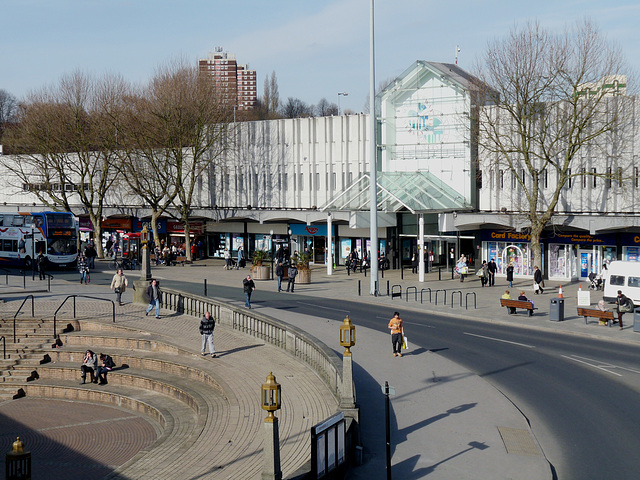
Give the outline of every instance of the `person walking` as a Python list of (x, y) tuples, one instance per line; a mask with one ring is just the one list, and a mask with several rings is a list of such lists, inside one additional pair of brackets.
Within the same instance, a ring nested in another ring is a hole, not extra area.
[(160, 320), (160, 310), (161, 292), (160, 288), (156, 279), (152, 279), (151, 284), (147, 287), (146, 292), (147, 296), (149, 300), (149, 304), (144, 315), (147, 316), (152, 309), (155, 308), (155, 318)]
[(490, 261), (488, 264), (488, 281), (489, 287), (491, 287), (495, 285), (495, 275), (497, 271), (497, 265), (493, 257)]
[(488, 286), (489, 278), (489, 272), (488, 265), (486, 261), (487, 260), (483, 260), (482, 265), (479, 270), (478, 272), (478, 276), (480, 276), (481, 284), (482, 287)]
[(460, 282), (464, 282), (464, 278), (465, 276), (468, 272), (467, 260), (465, 255), (463, 254), (460, 258), (456, 264), (456, 268), (460, 277)]
[(277, 282), (278, 292), (281, 292), (282, 288), (281, 289), (282, 284), (282, 280), (284, 276), (284, 268), (281, 260), (280, 260), (275, 270), (275, 274), (277, 278)]
[(119, 268), (113, 277), (110, 288), (115, 292), (116, 296), (116, 300), (119, 305), (122, 306), (122, 295), (125, 291), (128, 284), (128, 280), (124, 274), (123, 269)]
[(81, 366), (81, 376), (82, 380), (81, 384), (86, 384), (86, 376), (88, 372), (90, 375), (90, 382), (97, 383), (97, 377), (95, 373), (97, 369), (98, 359), (94, 352), (90, 350), (87, 350), (83, 359), (83, 363)]
[(77, 260), (77, 264), (78, 270), (80, 274), (80, 283), (89, 284), (89, 269), (88, 264), (86, 259), (82, 253), (79, 253)]
[(251, 301), (250, 303), (252, 293), (255, 289), (255, 284), (250, 275), (246, 275), (248, 276), (243, 280), (243, 287), (246, 301), (245, 306), (250, 309), (251, 309)]
[(534, 294), (538, 294), (538, 293), (542, 294), (544, 293), (543, 286), (543, 280), (542, 273), (538, 266), (534, 266)]
[(44, 256), (42, 251), (40, 251), (38, 256), (36, 260), (38, 268), (39, 275), (39, 279), (41, 280), (45, 280), (46, 257)]
[(513, 288), (514, 268), (513, 263), (511, 263), (507, 266), (506, 271), (506, 279), (509, 285), (509, 288)]
[(617, 291), (616, 303), (617, 317), (618, 315), (619, 330), (623, 330), (623, 314), (629, 312), (633, 312), (635, 308), (632, 300), (627, 297), (623, 294), (621, 290)]
[(213, 336), (215, 325), (215, 319), (211, 315), (209, 311), (207, 311), (203, 317), (200, 322), (199, 331), (202, 337), (201, 351), (201, 355), (205, 356), (206, 354), (205, 350), (207, 343), (209, 348), (209, 352), (212, 358), (216, 358)]
[(288, 283), (286, 292), (292, 291), (290, 292), (294, 293), (295, 283), (295, 279), (298, 273), (298, 270), (295, 264), (296, 263), (291, 263), (288, 270)]
[(402, 349), (404, 331), (403, 330), (403, 322), (399, 315), (399, 312), (395, 311), (393, 317), (389, 322), (388, 327), (390, 329), (392, 342), (393, 352), (394, 357), (402, 357), (401, 349)]
[(224, 269), (226, 270), (230, 270), (231, 268), (231, 252), (227, 249), (229, 248), (225, 248), (224, 253), (225, 266)]
[(242, 246), (241, 245), (238, 249), (237, 254), (237, 262), (236, 269), (243, 268), (244, 268), (245, 264), (244, 257), (244, 251)]

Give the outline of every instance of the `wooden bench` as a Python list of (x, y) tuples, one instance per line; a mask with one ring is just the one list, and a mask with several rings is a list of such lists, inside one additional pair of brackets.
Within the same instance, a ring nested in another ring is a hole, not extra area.
[(614, 312), (610, 311), (602, 311), (598, 309), (594, 309), (577, 307), (577, 316), (583, 316), (585, 320), (585, 324), (588, 324), (588, 317), (595, 318), (601, 321), (606, 321), (608, 326), (611, 327), (613, 323), (617, 322), (617, 318), (614, 317)]
[(537, 309), (534, 308), (532, 302), (528, 301), (517, 300), (513, 300), (501, 298), (501, 307), (507, 307), (510, 315), (511, 313), (511, 308), (518, 309), (524, 309), (528, 311), (529, 316), (533, 316), (533, 310)]

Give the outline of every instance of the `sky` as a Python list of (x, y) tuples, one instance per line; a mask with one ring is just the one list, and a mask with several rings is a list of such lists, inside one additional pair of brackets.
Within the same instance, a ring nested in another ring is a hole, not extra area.
[[(98, 76), (115, 73), (134, 83), (144, 83), (152, 77), (158, 67), (179, 59), (196, 62), (218, 47), (235, 55), (238, 62), (258, 72), (258, 95), (262, 96), (264, 77), (276, 72), (281, 101), (292, 96), (314, 105), (322, 98), (337, 104), (338, 92), (349, 93), (340, 97), (341, 109), (363, 112), (369, 88), (370, 0), (124, 0), (0, 0), (0, 87), (21, 99), (31, 91), (57, 83), (63, 75), (79, 70)], [(562, 0), (529, 2), (461, 0), (449, 2), (425, 0), (375, 0), (376, 85), (396, 77), (417, 60), (455, 63), (456, 51), (459, 45), (458, 65), (471, 72), (490, 41), (505, 37), (510, 30), (532, 19), (559, 33), (568, 25), (586, 17), (594, 21), (607, 38), (621, 47), (631, 69), (640, 72), (640, 2), (623, 0), (595, 1)]]

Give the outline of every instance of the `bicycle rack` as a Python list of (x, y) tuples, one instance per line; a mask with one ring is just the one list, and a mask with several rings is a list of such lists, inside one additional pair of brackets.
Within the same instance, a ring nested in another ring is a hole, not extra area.
[(410, 291), (413, 291), (415, 295), (415, 300), (417, 303), (417, 287), (413, 286), (410, 286), (406, 288), (406, 300), (408, 303), (409, 295)]
[[(391, 298), (393, 299), (397, 297), (401, 297), (402, 295), (402, 286), (400, 285), (393, 285), (391, 288)], [(398, 291), (396, 292), (395, 290), (397, 286)]]
[(468, 307), (468, 297), (469, 295), (473, 295), (474, 303), (474, 309), (477, 309), (477, 297), (475, 292), (467, 292), (465, 296), (465, 309), (469, 308)]
[(435, 305), (439, 304), (438, 303), (438, 292), (444, 292), (444, 303), (446, 306), (446, 289), (439, 289), (435, 291)]
[(451, 306), (453, 309), (454, 305), (454, 299), (456, 294), (460, 294), (460, 298), (459, 302), (460, 308), (462, 305), (462, 292), (460, 291), (455, 291), (451, 292)]
[(430, 288), (425, 288), (420, 291), (420, 301), (421, 305), (423, 302), (423, 293), (426, 291), (430, 292), (429, 293), (429, 303), (431, 303), (432, 299), (432, 292)]

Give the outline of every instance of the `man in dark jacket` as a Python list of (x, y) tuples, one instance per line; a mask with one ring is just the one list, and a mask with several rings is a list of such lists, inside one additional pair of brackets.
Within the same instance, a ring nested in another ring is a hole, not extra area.
[(294, 263), (292, 263), (289, 268), (288, 271), (288, 279), (287, 292), (291, 291), (292, 293), (294, 292), (295, 284), (295, 279), (298, 273), (298, 269), (296, 267)]
[(282, 290), (281, 286), (283, 277), (284, 275), (284, 268), (282, 262), (283, 261), (279, 261), (277, 266), (275, 270), (275, 274), (277, 278), (278, 292)]
[(209, 351), (212, 358), (216, 357), (213, 339), (213, 334), (215, 326), (215, 320), (211, 315), (209, 311), (207, 311), (201, 321), (199, 329), (202, 338), (201, 355), (206, 356), (205, 349), (208, 342)]
[(251, 309), (251, 305), (250, 301), (252, 292), (255, 290), (255, 284), (250, 275), (248, 275), (243, 281), (243, 287), (245, 295), (246, 302), (245, 305), (247, 308)]
[(492, 257), (490, 261), (488, 264), (488, 283), (490, 287), (495, 285), (495, 275), (497, 271), (497, 265), (494, 259)]
[(46, 258), (43, 254), (41, 250), (36, 260), (38, 268), (39, 274), (39, 279), (41, 280), (45, 280), (45, 274)]
[(107, 380), (107, 376), (108, 372), (112, 370), (115, 366), (115, 362), (113, 360), (111, 356), (101, 353), (99, 356), (100, 364), (97, 368), (96, 372), (100, 385), (104, 385), (108, 383)]
[(155, 307), (155, 315), (157, 319), (159, 319), (161, 291), (156, 279), (153, 279), (151, 283), (147, 288), (146, 293), (149, 299), (149, 304), (145, 314), (146, 315)]
[(634, 306), (633, 301), (624, 295), (621, 290), (617, 290), (616, 305), (617, 314), (618, 318), (619, 328), (621, 331), (623, 328), (623, 322), (622, 318), (624, 313), (630, 312), (634, 312)]
[(543, 288), (543, 279), (541, 270), (536, 266), (534, 266), (534, 282), (537, 286), (537, 291), (535, 288), (534, 291), (535, 294), (540, 293), (540, 294), (544, 293)]

